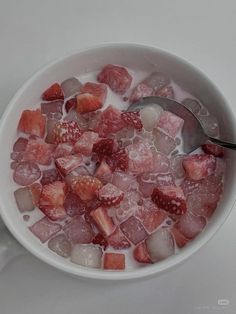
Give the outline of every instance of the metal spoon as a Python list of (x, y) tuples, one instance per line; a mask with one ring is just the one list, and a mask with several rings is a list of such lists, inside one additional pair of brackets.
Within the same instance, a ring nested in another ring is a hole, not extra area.
[(236, 150), (236, 144), (220, 140), (220, 139), (212, 137), (207, 135), (201, 123), (195, 115), (187, 108), (183, 105), (173, 100), (166, 98), (159, 97), (153, 96), (155, 97), (145, 97), (130, 105), (127, 111), (138, 111), (145, 107), (149, 105), (154, 105), (156, 104), (162, 107), (163, 109), (171, 112), (182, 118), (184, 121), (184, 125), (182, 130), (183, 144), (183, 149), (184, 153), (189, 153), (193, 151), (209, 140), (213, 143), (231, 149)]

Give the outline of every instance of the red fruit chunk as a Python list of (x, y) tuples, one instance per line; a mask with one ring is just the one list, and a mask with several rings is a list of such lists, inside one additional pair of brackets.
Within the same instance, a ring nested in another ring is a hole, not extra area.
[(41, 114), (40, 110), (36, 109), (38, 110), (24, 110), (21, 115), (18, 126), (18, 130), (27, 134), (34, 135), (43, 138), (45, 133), (45, 130), (46, 118)]
[(128, 168), (131, 172), (138, 174), (146, 172), (152, 171), (154, 165), (154, 161), (153, 154), (147, 141), (141, 141), (135, 144), (129, 145), (126, 148), (126, 153), (127, 151), (129, 161)]
[(86, 209), (86, 203), (81, 200), (76, 194), (72, 193), (68, 193), (66, 196), (65, 200), (63, 205), (65, 209), (67, 214), (72, 217), (76, 215), (81, 215), (85, 213)]
[(196, 192), (188, 196), (187, 201), (187, 205), (188, 211), (195, 215), (199, 216), (203, 216), (207, 218), (209, 218), (217, 207), (217, 204), (220, 198), (220, 193), (200, 193)]
[(56, 122), (53, 128), (52, 133), (53, 142), (57, 144), (62, 143), (70, 143), (74, 144), (80, 137), (82, 135), (82, 131), (80, 129), (78, 125), (75, 121), (70, 121), (68, 122)]
[(80, 216), (75, 216), (72, 220), (63, 227), (63, 230), (65, 233), (70, 242), (74, 244), (79, 243), (91, 243), (94, 237), (94, 233), (92, 228), (90, 224), (86, 221), (84, 217)]
[(141, 263), (152, 263), (152, 262), (148, 253), (145, 242), (141, 242), (143, 243), (138, 244), (135, 248), (133, 252), (133, 256), (135, 260)]
[(91, 200), (94, 198), (95, 198), (97, 192), (102, 186), (102, 184), (100, 180), (94, 177), (85, 175), (81, 175), (83, 176), (79, 176), (73, 188), (75, 193), (83, 200), (86, 201)]
[(41, 103), (41, 113), (44, 114), (48, 115), (58, 113), (62, 114), (62, 111), (63, 101), (52, 101), (54, 102), (45, 103)]
[(173, 86), (167, 86), (165, 87), (160, 90), (155, 94), (156, 96), (166, 98), (172, 99), (176, 98), (174, 96), (174, 91), (172, 87)]
[(22, 161), (23, 157), (23, 152), (12, 152), (10, 156), (11, 159), (17, 162), (18, 162)]
[(120, 228), (126, 237), (134, 244), (136, 244), (140, 242), (145, 239), (148, 235), (142, 224), (138, 219), (133, 216), (132, 216), (129, 218), (124, 222), (120, 225)]
[(61, 143), (63, 144), (58, 144), (55, 151), (54, 152), (54, 156), (55, 160), (57, 158), (64, 157), (70, 155), (71, 155), (73, 148), (73, 147), (67, 144), (65, 144)]
[(115, 227), (115, 226), (111, 217), (108, 216), (107, 209), (106, 209), (103, 207), (98, 207), (98, 208), (92, 211), (91, 212), (90, 214), (97, 226), (104, 236), (109, 236), (114, 231)]
[(115, 231), (107, 238), (108, 242), (109, 245), (115, 249), (125, 249), (130, 247), (131, 245), (129, 241), (127, 239), (122, 232), (118, 226)]
[(191, 194), (194, 191), (199, 189), (201, 185), (202, 181), (196, 181), (187, 179), (183, 179), (185, 180), (181, 183), (181, 187), (185, 195)]
[(108, 245), (108, 243), (105, 237), (100, 233), (98, 233), (94, 238), (92, 241), (93, 245), (94, 244), (100, 245), (105, 251)]
[(37, 237), (38, 237), (41, 242), (44, 243), (50, 239), (50, 238), (61, 230), (61, 225), (56, 223), (51, 222), (47, 217), (45, 217), (38, 221), (30, 227), (29, 228), (30, 231)]
[(171, 230), (170, 230), (175, 240), (177, 246), (180, 248), (184, 247), (189, 241), (190, 240), (186, 238), (176, 227), (172, 227)]
[(31, 192), (33, 204), (38, 207), (39, 206), (39, 202), (42, 190), (42, 185), (39, 183), (33, 183), (29, 188)]
[(160, 210), (151, 204), (151, 206), (146, 207), (141, 207), (135, 214), (135, 215), (142, 223), (145, 228), (149, 233), (153, 232), (156, 228), (160, 226), (168, 216), (167, 213), (161, 210)]
[(65, 210), (63, 206), (65, 200), (66, 192), (67, 188), (65, 182), (56, 181), (55, 182), (48, 184), (44, 185), (42, 191), (39, 202), (39, 207), (43, 213), (47, 216), (52, 220), (60, 220), (65, 218), (66, 214)]
[(97, 83), (87, 82), (82, 88), (80, 92), (80, 94), (82, 94), (87, 93), (92, 95), (98, 98), (102, 104), (104, 104), (107, 96), (107, 87), (105, 84), (101, 84)]
[(79, 94), (76, 98), (77, 102), (76, 107), (76, 111), (81, 114), (90, 112), (95, 111), (101, 108), (102, 106), (102, 102), (97, 97), (90, 94), (88, 93), (84, 93), (86, 94)]
[(106, 253), (104, 254), (104, 258), (103, 265), (104, 269), (111, 270), (121, 270), (125, 269), (125, 255), (120, 253)]
[(186, 203), (186, 199), (184, 195), (183, 191), (180, 187), (170, 186), (159, 186), (154, 189), (152, 194), (152, 198), (153, 202), (157, 204), (157, 206), (164, 210), (165, 210), (173, 214), (181, 215), (185, 213), (187, 209)]
[(67, 113), (72, 109), (75, 109), (77, 104), (77, 100), (75, 96), (74, 98), (72, 98), (66, 101), (65, 105), (65, 109)]
[(26, 161), (28, 161), (35, 162), (42, 165), (49, 165), (51, 162), (55, 148), (55, 146), (51, 144), (45, 143), (44, 141), (40, 140), (29, 140), (22, 158)]
[(59, 122), (55, 119), (47, 119), (46, 129), (47, 131), (46, 130), (46, 135), (45, 142), (48, 143), (54, 144), (55, 142), (54, 129), (56, 125)]
[(18, 184), (24, 186), (30, 185), (31, 184), (40, 178), (41, 174), (41, 172), (37, 164), (36, 164), (32, 162), (20, 162), (16, 167), (14, 170), (13, 177), (14, 181)]
[(14, 142), (13, 148), (13, 152), (24, 152), (28, 143), (28, 139), (20, 137), (20, 139), (19, 137), (15, 143)]
[(129, 98), (129, 100), (132, 104), (141, 98), (151, 96), (153, 95), (153, 88), (144, 83), (139, 83), (133, 90)]
[(111, 155), (111, 156), (106, 159), (107, 162), (110, 167), (114, 172), (115, 169), (119, 169), (125, 171), (128, 169), (128, 164), (129, 162), (128, 155), (125, 150), (126, 149), (121, 149), (119, 150)]
[(104, 206), (115, 206), (117, 205), (123, 200), (124, 196), (124, 192), (112, 184), (110, 183), (108, 183), (102, 187), (98, 192), (98, 197)]
[(83, 160), (82, 155), (69, 155), (69, 156), (57, 158), (55, 161), (56, 166), (61, 174), (65, 175), (64, 176), (68, 174), (82, 164)]
[(92, 151), (97, 154), (99, 155), (97, 156), (111, 155), (113, 153), (114, 149), (114, 140), (109, 138), (105, 138), (100, 140), (96, 143), (93, 146), (93, 147)]
[(99, 166), (96, 170), (95, 174), (93, 175), (103, 182), (107, 182), (111, 180), (112, 174), (112, 172), (110, 168), (106, 162), (104, 161), (106, 160), (102, 160), (101, 164)]
[(64, 95), (60, 85), (57, 83), (55, 83), (52, 85), (46, 90), (44, 92), (42, 95), (42, 99), (47, 101), (51, 101), (60, 99), (64, 99)]
[(81, 153), (86, 156), (87, 156), (91, 155), (93, 148), (94, 144), (98, 141), (99, 136), (98, 133), (90, 131), (86, 132), (84, 132), (74, 146), (74, 151), (77, 152)]
[(110, 134), (118, 132), (120, 130), (125, 127), (125, 124), (121, 116), (121, 111), (115, 108), (111, 105), (110, 105), (103, 111), (101, 115), (98, 123), (96, 128), (98, 132), (101, 137), (105, 137)]
[(107, 84), (113, 91), (117, 93), (122, 95), (123, 94), (128, 90), (130, 86), (132, 81), (132, 77), (124, 67), (109, 64), (104, 67), (100, 73), (99, 73), (97, 78), (99, 82)]
[(190, 213), (187, 213), (181, 217), (176, 226), (176, 227), (186, 238), (191, 239), (192, 239), (198, 235), (204, 228), (206, 224), (206, 220), (204, 217), (200, 216), (195, 216)]
[(198, 181), (212, 174), (214, 171), (216, 167), (216, 158), (212, 155), (205, 155), (195, 154), (193, 155), (189, 155), (184, 158), (183, 162), (183, 166), (186, 172), (186, 174), (190, 179)]
[(143, 127), (140, 116), (139, 112), (125, 112), (121, 114), (121, 116), (125, 123), (129, 126), (131, 126), (140, 131)]
[(163, 111), (158, 122), (157, 126), (163, 130), (169, 135), (174, 138), (179, 132), (183, 126), (184, 122), (184, 120), (172, 113), (168, 111)]
[(53, 168), (51, 169), (49, 169), (42, 171), (42, 177), (40, 181), (41, 184), (44, 185), (55, 182), (56, 181), (61, 181), (62, 178), (57, 169)]
[(202, 145), (202, 149), (206, 154), (210, 154), (215, 156), (216, 157), (223, 157), (224, 155), (224, 148), (218, 145), (211, 143), (207, 143)]

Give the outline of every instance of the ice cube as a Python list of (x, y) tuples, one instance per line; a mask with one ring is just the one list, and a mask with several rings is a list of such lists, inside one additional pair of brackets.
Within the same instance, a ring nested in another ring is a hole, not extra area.
[(195, 99), (187, 98), (183, 100), (182, 103), (185, 107), (189, 109), (192, 113), (197, 114), (198, 114), (201, 108), (201, 107), (200, 103)]
[(168, 111), (163, 111), (157, 124), (158, 127), (160, 128), (170, 136), (174, 138), (175, 138), (182, 128), (184, 123), (184, 121), (183, 119)]
[(181, 179), (185, 177), (185, 171), (182, 164), (183, 160), (185, 157), (185, 155), (177, 155), (173, 157), (172, 156), (171, 163), (171, 169), (173, 174), (176, 179)]
[(143, 126), (146, 131), (152, 131), (153, 129), (156, 125), (157, 124), (163, 110), (160, 105), (155, 105), (151, 106), (147, 106), (140, 110), (140, 115)]
[(131, 217), (121, 224), (120, 227), (125, 236), (134, 244), (136, 244), (140, 242), (146, 238), (148, 234), (147, 233), (142, 224), (138, 219), (133, 216), (131, 216)]
[(71, 257), (71, 262), (78, 264), (82, 266), (94, 268), (101, 268), (101, 264), (102, 252), (101, 248), (95, 245), (87, 244), (89, 245), (81, 244), (77, 244), (72, 248)]
[(203, 216), (207, 218), (211, 216), (216, 208), (220, 197), (221, 196), (217, 193), (207, 193), (209, 194), (203, 193), (192, 193), (194, 194), (189, 195), (187, 199), (187, 205), (188, 211), (195, 215), (199, 216)]
[(138, 186), (138, 184), (136, 180), (132, 175), (124, 173), (125, 172), (114, 172), (112, 180), (112, 182), (115, 186), (119, 188), (123, 191), (126, 192), (132, 190), (136, 190)]
[(75, 216), (72, 220), (63, 227), (63, 230), (71, 243), (90, 243), (92, 240), (94, 236), (93, 230), (90, 224), (81, 216)]
[(20, 188), (15, 191), (14, 192), (15, 199), (17, 204), (17, 206), (20, 212), (23, 212), (32, 211), (35, 207), (33, 203), (32, 195), (29, 188), (27, 187), (23, 187), (25, 188)]
[(173, 178), (172, 174), (168, 173), (166, 174), (158, 174), (156, 177), (156, 185), (159, 186), (171, 186), (175, 185), (174, 180), (174, 176)]
[(49, 102), (45, 103), (41, 103), (41, 113), (43, 114), (47, 114), (45, 115), (51, 114), (60, 113), (61, 116), (62, 114), (62, 109), (63, 101), (58, 100), (58, 101)]
[(46, 135), (47, 133), (45, 140), (46, 143), (52, 143), (53, 145), (54, 141), (54, 137), (53, 132), (55, 126), (58, 121), (55, 119), (48, 119), (47, 121), (46, 128), (47, 132)]
[(161, 228), (149, 236), (146, 241), (147, 249), (148, 252), (152, 261), (153, 262), (157, 262), (167, 258), (168, 257), (174, 254), (174, 241), (172, 236), (170, 232), (165, 228)]
[(175, 140), (160, 130), (160, 129), (157, 128), (153, 130), (154, 138), (154, 144), (157, 150), (165, 154), (166, 155), (168, 155), (175, 149), (176, 145)]
[(184, 236), (189, 239), (192, 239), (198, 235), (204, 228), (206, 224), (206, 220), (204, 217), (200, 216), (195, 216), (193, 215), (189, 212), (188, 212), (182, 216), (177, 224), (177, 227)]
[(61, 83), (61, 87), (64, 93), (65, 97), (66, 98), (72, 96), (74, 94), (79, 92), (82, 86), (81, 82), (76, 78), (74, 77), (72, 77), (65, 80)]
[(68, 215), (72, 217), (76, 215), (81, 215), (85, 213), (86, 209), (86, 203), (81, 200), (76, 194), (68, 192), (67, 194), (63, 205)]
[(153, 153), (154, 159), (154, 163), (153, 172), (156, 173), (167, 173), (169, 171), (170, 167), (170, 161), (167, 156), (159, 152), (154, 151)]
[(202, 116), (199, 115), (198, 117), (207, 135), (214, 137), (217, 137), (219, 134), (219, 128), (217, 119), (213, 116), (212, 115)]
[(38, 221), (30, 227), (29, 228), (30, 231), (37, 237), (38, 237), (41, 242), (44, 243), (61, 230), (61, 225), (57, 223), (54, 223), (51, 221), (46, 217), (45, 217)]
[(147, 85), (152, 88), (153, 88), (154, 92), (156, 92), (160, 90), (167, 85), (170, 84), (170, 79), (165, 73), (159, 72), (153, 72), (145, 79), (144, 79), (143, 83)]
[(48, 244), (48, 248), (60, 256), (65, 257), (69, 257), (71, 252), (71, 245), (70, 243), (64, 234), (59, 234), (49, 240)]

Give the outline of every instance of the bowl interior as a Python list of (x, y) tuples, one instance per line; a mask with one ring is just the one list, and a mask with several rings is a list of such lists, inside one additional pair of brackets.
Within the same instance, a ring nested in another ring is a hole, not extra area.
[(218, 119), (221, 136), (226, 139), (235, 140), (235, 124), (233, 115), (226, 101), (219, 91), (200, 71), (181, 59), (158, 49), (149, 47), (129, 44), (113, 44), (90, 49), (66, 57), (46, 67), (34, 75), (19, 91), (9, 104), (1, 120), (0, 131), (1, 160), (0, 167), (1, 178), (0, 183), (0, 206), (1, 214), (5, 223), (17, 239), (36, 256), (52, 265), (70, 273), (81, 276), (105, 279), (119, 279), (136, 278), (161, 272), (177, 264), (199, 249), (215, 232), (224, 221), (233, 206), (234, 200), (236, 164), (234, 160), (234, 155), (232, 151), (228, 151), (226, 156), (227, 166), (224, 194), (220, 203), (205, 231), (200, 234), (190, 245), (174, 256), (160, 263), (134, 270), (123, 272), (105, 272), (101, 270), (88, 269), (74, 264), (52, 253), (35, 238), (28, 229), (16, 207), (13, 192), (17, 187), (12, 178), (12, 173), (10, 169), (10, 154), (16, 135), (16, 127), (22, 110), (35, 107), (40, 100), (41, 93), (51, 84), (56, 81), (60, 82), (69, 77), (99, 70), (103, 66), (108, 63), (113, 63), (127, 66), (132, 69), (150, 72), (157, 70), (168, 73), (179, 85), (199, 99)]

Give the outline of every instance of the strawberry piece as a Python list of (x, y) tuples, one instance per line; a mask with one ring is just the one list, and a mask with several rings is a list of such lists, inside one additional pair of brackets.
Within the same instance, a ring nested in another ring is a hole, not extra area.
[(176, 225), (176, 227), (186, 238), (191, 239), (195, 238), (204, 228), (206, 224), (206, 220), (204, 217), (200, 216), (195, 216), (190, 213), (186, 213), (186, 214), (182, 216)]
[(48, 88), (48, 89), (43, 92), (42, 97), (43, 100), (50, 101), (61, 99), (64, 99), (64, 95), (61, 86), (57, 83), (55, 83)]
[(40, 181), (41, 184), (44, 185), (55, 182), (56, 181), (61, 181), (62, 179), (60, 174), (57, 169), (53, 168), (51, 169), (43, 170), (42, 173), (42, 177)]
[(57, 167), (61, 174), (65, 176), (82, 164), (83, 160), (83, 159), (82, 155), (68, 155), (70, 156), (61, 157), (56, 159), (55, 162), (56, 167)]
[(86, 131), (88, 132), (84, 132), (74, 146), (74, 151), (77, 152), (81, 153), (86, 156), (87, 156), (91, 155), (93, 148), (94, 144), (98, 141), (99, 136), (98, 133), (90, 131)]
[(26, 161), (30, 161), (38, 163), (42, 165), (49, 165), (51, 162), (55, 148), (55, 146), (51, 144), (45, 143), (44, 141), (40, 140), (29, 140), (24, 153), (23, 154), (23, 159)]
[(169, 135), (174, 138), (179, 133), (183, 126), (184, 122), (184, 120), (183, 119), (168, 111), (163, 111), (157, 124), (157, 127), (161, 128), (163, 130)]
[(131, 217), (121, 224), (120, 227), (121, 230), (124, 234), (133, 244), (137, 244), (145, 239), (148, 235), (141, 222), (136, 217), (132, 216)]
[(121, 270), (125, 269), (125, 255), (120, 253), (105, 253), (104, 256), (103, 263), (103, 267), (106, 271), (106, 269), (111, 270)]
[(28, 143), (28, 139), (20, 137), (19, 137), (15, 143), (14, 142), (13, 148), (13, 152), (24, 152)]
[(128, 90), (130, 86), (132, 81), (132, 77), (124, 67), (109, 64), (104, 67), (100, 73), (99, 73), (97, 78), (99, 82), (107, 84), (112, 90), (113, 91), (117, 93), (122, 95)]
[(39, 201), (41, 196), (42, 190), (42, 185), (39, 183), (34, 183), (29, 187), (31, 192), (33, 204), (38, 207), (39, 205)]
[(96, 170), (96, 171), (94, 175), (96, 177), (103, 182), (107, 182), (111, 180), (112, 174), (112, 172), (110, 168), (106, 162), (105, 160), (102, 160), (101, 164), (99, 166)]
[(85, 175), (81, 175), (83, 176), (79, 176), (76, 183), (74, 184), (73, 188), (75, 192), (82, 200), (86, 201), (91, 200), (94, 198), (95, 198), (97, 192), (102, 186), (102, 184), (100, 180), (94, 177)]
[(90, 215), (96, 224), (97, 226), (104, 236), (108, 236), (114, 232), (115, 226), (111, 217), (108, 216), (107, 209), (106, 209), (103, 207), (98, 207), (98, 208), (92, 211), (91, 211)]
[(100, 140), (93, 145), (93, 147), (92, 151), (98, 155), (99, 157), (102, 156), (111, 155), (113, 153), (114, 149), (114, 140), (109, 138), (105, 138)]
[(146, 84), (141, 82), (134, 88), (129, 98), (129, 102), (132, 103), (133, 103), (139, 100), (140, 98), (152, 96), (154, 92), (152, 87), (151, 87)]
[(37, 164), (32, 162), (19, 162), (14, 170), (13, 176), (13, 180), (18, 184), (24, 186), (30, 185), (31, 184), (40, 178), (41, 174), (41, 172)]
[(121, 116), (121, 111), (111, 105), (110, 105), (103, 111), (99, 119), (96, 129), (101, 137), (105, 137), (110, 134), (118, 132), (120, 130), (125, 127), (125, 124)]
[(52, 220), (60, 220), (65, 218), (66, 214), (63, 204), (65, 199), (66, 193), (66, 184), (62, 182), (58, 181), (54, 182), (43, 186), (43, 187), (39, 202), (39, 207), (42, 212)]
[(107, 96), (107, 87), (105, 84), (101, 84), (97, 83), (87, 82), (82, 88), (80, 92), (80, 94), (82, 94), (87, 93), (92, 95), (98, 98), (102, 104), (104, 104)]
[(51, 222), (47, 217), (44, 217), (29, 227), (29, 230), (43, 243), (47, 242), (50, 238), (61, 230), (61, 226), (60, 224)]
[(90, 112), (95, 111), (101, 108), (102, 106), (102, 102), (95, 96), (88, 93), (84, 93), (86, 94), (79, 94), (76, 98), (77, 102), (76, 107), (76, 111), (81, 114)]
[(177, 246), (180, 248), (184, 247), (189, 241), (190, 240), (186, 238), (176, 227), (172, 227), (170, 230), (175, 240)]
[(46, 118), (41, 114), (40, 110), (36, 109), (38, 110), (24, 110), (21, 115), (18, 126), (18, 130), (27, 134), (34, 135), (43, 138), (45, 133)]
[(72, 146), (68, 145), (69, 144), (61, 143), (63, 144), (58, 144), (54, 153), (54, 157), (55, 159), (58, 158), (67, 156), (71, 155), (73, 148)]
[(143, 242), (139, 244), (135, 247), (135, 248), (133, 252), (133, 256), (135, 260), (141, 263), (152, 263), (152, 262), (149, 255), (147, 249), (146, 244), (147, 243)]
[(65, 105), (65, 109), (67, 113), (72, 109), (75, 109), (77, 104), (77, 100), (76, 97), (74, 97), (66, 101)]
[(187, 205), (188, 211), (195, 215), (199, 216), (203, 216), (207, 218), (209, 218), (217, 207), (217, 204), (220, 198), (221, 193), (220, 192), (212, 193), (199, 193), (197, 190), (196, 192), (192, 194), (187, 197)]
[(82, 132), (79, 127), (76, 121), (70, 121), (68, 122), (56, 122), (53, 128), (52, 132), (52, 136), (53, 142), (57, 144), (62, 143), (69, 143), (73, 144), (79, 139), (82, 134)]
[(190, 155), (185, 157), (183, 161), (183, 166), (186, 172), (186, 175), (191, 179), (197, 181), (211, 175), (215, 171), (216, 165), (216, 159), (213, 155), (209, 155), (193, 154), (195, 155)]
[(98, 233), (94, 238), (92, 241), (93, 244), (96, 244), (100, 246), (101, 246), (105, 251), (108, 245), (108, 243), (105, 237), (100, 233)]
[(111, 155), (111, 156), (106, 159), (107, 162), (110, 167), (114, 172), (116, 170), (114, 169), (119, 169), (123, 171), (126, 171), (128, 168), (129, 158), (128, 160), (128, 155), (125, 150), (126, 149), (121, 149), (119, 150)]
[(128, 169), (132, 172), (138, 174), (146, 172), (152, 171), (154, 164), (154, 159), (152, 151), (150, 148), (150, 146), (147, 141), (141, 141), (135, 144), (129, 145), (126, 147), (126, 151), (128, 155), (129, 162), (128, 163)]
[(68, 223), (63, 227), (63, 230), (67, 237), (70, 242), (74, 244), (79, 243), (83, 244), (90, 243), (91, 243), (94, 237), (94, 233), (92, 228), (90, 224), (86, 221), (84, 217), (80, 215), (79, 215), (77, 216), (76, 216)]
[(175, 98), (174, 91), (172, 86), (167, 86), (163, 88), (155, 93), (156, 96), (166, 98), (173, 99)]
[(108, 183), (102, 187), (98, 192), (98, 197), (104, 206), (115, 206), (117, 205), (123, 200), (124, 196), (124, 192), (112, 184), (110, 183)]
[(122, 232), (118, 226), (113, 233), (107, 238), (108, 244), (115, 249), (125, 249), (130, 247), (131, 245), (129, 241), (127, 239)]
[(224, 148), (218, 145), (211, 143), (207, 143), (202, 145), (202, 149), (206, 154), (210, 154), (216, 157), (223, 157), (224, 155)]
[(184, 195), (183, 191), (180, 187), (170, 186), (159, 186), (154, 189), (152, 194), (152, 198), (153, 202), (157, 204), (157, 206), (164, 210), (165, 210), (173, 214), (181, 215), (185, 213), (187, 209), (186, 203), (186, 199)]
[(125, 112), (121, 114), (121, 116), (124, 121), (127, 125), (131, 126), (140, 131), (143, 127), (140, 116), (139, 112)]
[(85, 213), (86, 211), (86, 203), (81, 200), (76, 194), (72, 193), (67, 193), (65, 200), (63, 205), (65, 209), (67, 214), (72, 217), (76, 215), (81, 215)]

